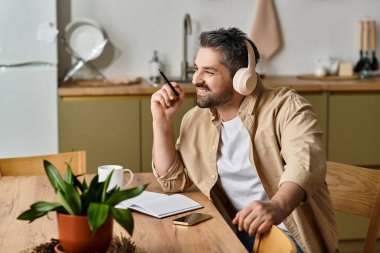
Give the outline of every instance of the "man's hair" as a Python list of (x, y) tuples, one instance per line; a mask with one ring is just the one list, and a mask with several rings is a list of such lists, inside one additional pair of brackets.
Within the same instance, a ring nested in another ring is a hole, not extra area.
[(216, 30), (210, 31), (202, 32), (200, 36), (200, 47), (211, 48), (215, 50), (221, 54), (223, 58), (221, 64), (225, 65), (229, 70), (232, 78), (237, 71), (241, 68), (248, 66), (248, 54), (245, 42), (247, 39), (252, 46), (255, 54), (256, 64), (260, 58), (260, 55), (255, 45), (251, 40), (247, 38), (246, 34), (237, 28), (233, 27), (227, 29), (221, 28)]

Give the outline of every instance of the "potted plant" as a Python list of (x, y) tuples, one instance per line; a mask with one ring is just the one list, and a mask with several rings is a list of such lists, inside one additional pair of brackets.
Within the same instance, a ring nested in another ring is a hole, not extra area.
[(88, 186), (85, 179), (80, 183), (78, 177), (82, 175), (73, 175), (70, 165), (67, 162), (67, 169), (64, 180), (53, 164), (48, 161), (44, 160), (44, 165), (45, 171), (54, 189), (59, 202), (53, 202), (39, 201), (31, 205), (29, 209), (20, 214), (17, 219), (32, 221), (47, 214), (51, 211), (57, 211), (57, 216), (59, 240), (62, 247), (65, 252), (83, 253), (86, 252), (105, 252), (112, 240), (113, 224), (113, 218), (132, 236), (134, 225), (132, 215), (129, 209), (119, 209), (114, 206), (124, 200), (137, 196), (145, 189), (147, 185), (138, 186), (134, 188), (123, 190), (117, 187), (107, 191), (108, 186), (113, 173), (111, 173), (104, 182), (98, 182), (98, 175), (93, 178)]

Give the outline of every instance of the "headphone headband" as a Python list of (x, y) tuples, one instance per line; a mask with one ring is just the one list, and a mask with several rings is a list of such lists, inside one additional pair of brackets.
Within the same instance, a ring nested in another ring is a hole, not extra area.
[(254, 51), (252, 46), (248, 40), (245, 41), (248, 54), (248, 67), (247, 67), (250, 71), (254, 71), (255, 69), (256, 62), (255, 55)]

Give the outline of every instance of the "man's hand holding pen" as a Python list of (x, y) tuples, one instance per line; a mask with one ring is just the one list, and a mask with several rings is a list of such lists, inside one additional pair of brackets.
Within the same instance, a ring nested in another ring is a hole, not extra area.
[(154, 93), (151, 98), (151, 108), (153, 120), (158, 122), (167, 121), (167, 123), (171, 123), (174, 116), (179, 109), (182, 105), (185, 97), (185, 95), (181, 87), (175, 82), (171, 82), (171, 86), (167, 83), (159, 90)]

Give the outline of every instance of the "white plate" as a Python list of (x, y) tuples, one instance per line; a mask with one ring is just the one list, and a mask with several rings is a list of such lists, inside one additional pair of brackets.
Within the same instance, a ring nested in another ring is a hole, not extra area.
[(102, 52), (108, 40), (107, 39), (101, 27), (95, 22), (91, 20), (82, 20), (73, 22), (66, 26), (65, 33), (65, 38), (68, 43), (73, 51), (80, 57), (85, 61), (93, 60), (99, 56)]

